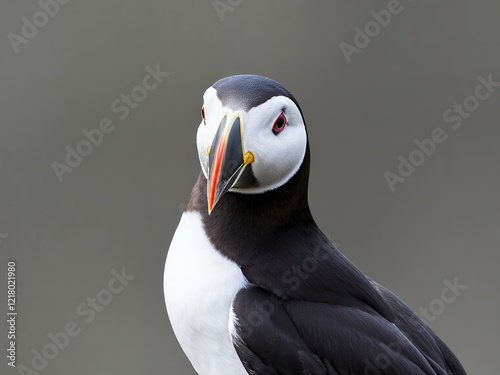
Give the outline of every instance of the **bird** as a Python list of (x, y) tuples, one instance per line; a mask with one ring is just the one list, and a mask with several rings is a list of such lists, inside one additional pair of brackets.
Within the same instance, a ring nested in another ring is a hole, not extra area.
[(293, 375), (297, 374), (312, 375), (466, 375), (465, 370), (450, 348), (397, 296), (365, 275), (331, 242), (314, 221), (308, 202), (308, 187), (311, 158), (307, 129), (302, 111), (296, 99), (284, 86), (272, 79), (258, 75), (245, 74), (221, 78), (205, 91), (196, 141), (201, 170), (167, 252), (163, 281), (166, 308), (173, 331), (182, 349), (198, 374), (203, 375)]

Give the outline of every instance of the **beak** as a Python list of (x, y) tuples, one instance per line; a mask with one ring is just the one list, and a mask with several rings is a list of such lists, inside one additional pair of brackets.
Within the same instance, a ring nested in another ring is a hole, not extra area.
[(225, 115), (220, 124), (209, 151), (209, 176), (207, 184), (208, 212), (210, 214), (220, 198), (236, 184), (243, 171), (247, 165), (253, 162), (253, 155), (250, 151), (245, 154), (243, 150), (242, 129), (241, 117), (235, 113), (230, 112)]

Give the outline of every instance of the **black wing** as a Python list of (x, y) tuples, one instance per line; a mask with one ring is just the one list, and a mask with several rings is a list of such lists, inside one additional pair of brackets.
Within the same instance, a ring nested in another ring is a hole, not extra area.
[[(395, 324), (390, 322), (376, 312), (349, 306), (296, 300), (282, 300), (255, 285), (239, 292), (233, 303), (234, 321), (235, 328), (232, 334), (233, 342), (238, 355), (249, 374), (262, 375), (281, 374), (334, 375), (447, 375), (446, 368), (440, 355), (439, 344), (430, 336), (423, 334), (419, 342), (411, 341)], [(416, 346), (425, 343), (423, 351)]]
[(446, 373), (452, 375), (466, 375), (464, 368), (448, 346), (416, 315), (406, 304), (393, 293), (384, 287), (375, 282), (370, 280), (372, 284), (375, 288), (388, 303), (392, 308), (395, 317), (394, 322), (403, 333), (407, 337), (415, 344), (426, 358), (430, 359), (441, 367), (446, 369)]

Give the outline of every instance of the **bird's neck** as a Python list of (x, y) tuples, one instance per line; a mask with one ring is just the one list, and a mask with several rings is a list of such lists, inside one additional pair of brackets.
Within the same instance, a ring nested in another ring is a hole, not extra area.
[(187, 207), (187, 211), (195, 211), (201, 214), (207, 235), (216, 248), (229, 258), (241, 264), (251, 260), (257, 250), (263, 248), (262, 244), (270, 241), (279, 234), (289, 230), (295, 226), (304, 224), (315, 225), (309, 209), (307, 197), (307, 189), (309, 173), (309, 153), (307, 153), (300, 169), (287, 183), (276, 189), (259, 194), (245, 194), (230, 192), (225, 194), (220, 200), (209, 216), (207, 208), (207, 181), (203, 173), (200, 174), (191, 194)]

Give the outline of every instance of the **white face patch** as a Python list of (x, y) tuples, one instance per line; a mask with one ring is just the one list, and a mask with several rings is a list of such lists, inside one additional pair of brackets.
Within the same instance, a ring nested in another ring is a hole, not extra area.
[[(208, 179), (208, 158), (207, 149), (212, 143), (220, 123), (225, 115), (232, 112), (237, 112), (242, 120), (242, 126), (243, 154), (250, 152), (255, 156), (252, 165), (253, 173), (258, 182), (258, 187), (233, 189), (229, 190), (244, 193), (260, 193), (278, 188), (286, 183), (299, 169), (304, 159), (307, 143), (307, 137), (304, 123), (299, 110), (292, 100), (284, 96), (275, 96), (264, 103), (247, 111), (241, 110), (235, 111), (224, 106), (217, 96), (216, 90), (211, 86), (204, 94), (204, 108), (206, 124), (202, 120), (197, 133), (197, 142), (198, 154), (203, 172)], [(284, 130), (276, 135), (272, 131), (273, 125), (275, 121), (282, 112), (287, 117), (287, 124)]]

